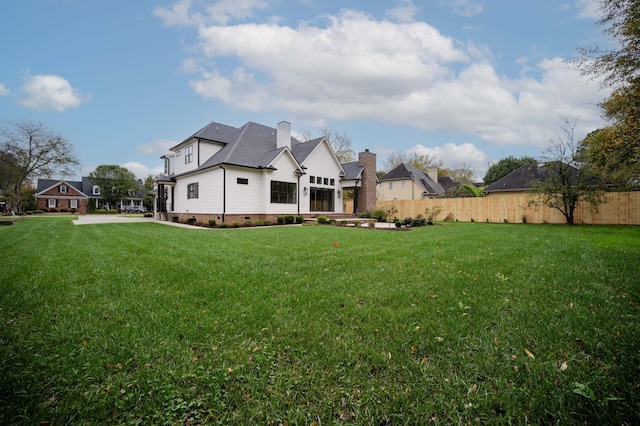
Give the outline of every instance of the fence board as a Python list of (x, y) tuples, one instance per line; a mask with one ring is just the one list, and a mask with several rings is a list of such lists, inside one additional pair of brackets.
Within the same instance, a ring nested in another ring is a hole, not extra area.
[[(441, 206), (444, 210), (435, 220), (443, 220), (449, 215), (449, 220), (487, 222), (532, 223), (566, 223), (564, 216), (557, 210), (542, 204), (540, 199), (527, 193), (507, 193), (503, 194), (492, 194), (486, 197), (478, 198), (459, 198), (377, 201), (377, 208), (396, 210), (394, 216), (398, 218), (425, 216), (425, 209)], [(605, 194), (606, 202), (593, 209), (590, 204), (582, 202), (577, 206), (574, 217), (574, 223), (579, 224), (613, 224), (640, 225), (640, 192), (629, 192), (617, 193), (613, 192)]]

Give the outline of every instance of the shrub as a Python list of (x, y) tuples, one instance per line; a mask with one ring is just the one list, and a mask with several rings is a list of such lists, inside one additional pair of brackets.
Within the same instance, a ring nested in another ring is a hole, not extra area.
[(286, 215), (284, 219), (286, 224), (293, 224), (295, 220), (294, 216), (292, 215)]
[(221, 222), (219, 226), (221, 228), (227, 228), (228, 226), (229, 225), (225, 222)]
[(244, 226), (249, 227), (253, 226), (253, 223), (249, 220), (248, 220), (244, 222)]
[(474, 223), (474, 219), (472, 217), (470, 220), (471, 223)]
[(445, 222), (449, 222), (454, 221), (454, 215), (451, 213), (449, 213), (444, 219)]
[(172, 221), (174, 222), (178, 222), (179, 220), (179, 216), (177, 215), (173, 215), (172, 217)]
[(360, 221), (355, 221), (354, 225), (356, 226), (354, 227), (360, 227), (361, 223)]
[(304, 217), (302, 216), (296, 216), (295, 220), (297, 224), (302, 224), (304, 221)]
[(283, 224), (285, 221), (285, 217), (283, 216), (278, 216), (277, 219), (277, 223), (279, 224)]
[(332, 219), (334, 218), (330, 219), (329, 218), (328, 223), (331, 225), (335, 225), (336, 221), (336, 219)]
[(70, 210), (72, 214), (75, 214), (77, 210), (75, 209), (77, 208), (71, 208), (71, 210)]
[(415, 218), (417, 219), (413, 219), (411, 225), (413, 227), (420, 227), (425, 225), (426, 220), (423, 218)]
[(318, 216), (317, 218), (317, 222), (320, 224), (325, 224), (327, 223), (327, 219), (326, 216)]
[(271, 221), (269, 220), (264, 220), (263, 223), (266, 227), (267, 226), (271, 224)]
[(217, 223), (215, 219), (211, 219), (208, 221), (209, 225), (210, 226), (216, 226), (216, 222)]
[(148, 218), (154, 217), (153, 216), (153, 214), (149, 212), (148, 212), (144, 214), (143, 217)]
[(426, 218), (428, 222), (432, 222), (436, 220), (437, 216), (443, 212), (445, 209), (441, 206), (437, 205), (437, 206), (430, 207), (425, 209), (425, 212)]
[(371, 228), (375, 228), (375, 223), (373, 222), (368, 222), (368, 226)]
[(60, 212), (64, 212), (64, 213), (68, 212), (68, 209), (64, 208), (62, 208), (61, 207)]
[(396, 221), (394, 222), (396, 227), (399, 228), (402, 226), (402, 222), (398, 220), (394, 220)]
[(503, 219), (503, 221), (505, 224), (508, 223), (508, 219), (504, 218), (506, 219)]
[(196, 218), (194, 217), (190, 217), (192, 218), (187, 218), (186, 221), (187, 224), (194, 225), (196, 222)]
[(239, 228), (240, 227), (240, 223), (238, 222), (234, 222), (232, 226), (235, 228)]
[(345, 220), (341, 220), (340, 224), (342, 225), (340, 226), (344, 226), (343, 227), (347, 225), (347, 221)]
[(264, 226), (264, 222), (259, 220), (255, 222), (255, 225), (258, 226)]

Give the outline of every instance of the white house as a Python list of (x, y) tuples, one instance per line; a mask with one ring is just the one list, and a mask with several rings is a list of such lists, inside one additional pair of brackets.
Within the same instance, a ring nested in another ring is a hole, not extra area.
[[(170, 149), (171, 153), (164, 156), (165, 174), (156, 180), (156, 217), (167, 220), (174, 215), (183, 219), (194, 217), (202, 223), (212, 219), (224, 222), (236, 222), (264, 220), (274, 220), (277, 216), (296, 215), (343, 214), (342, 196), (348, 187), (343, 185), (343, 179), (347, 174), (325, 137), (305, 142), (301, 142), (291, 136), (291, 124), (284, 121), (278, 124), (277, 129), (250, 122), (238, 128), (212, 122)], [(373, 174), (375, 180), (375, 160)]]

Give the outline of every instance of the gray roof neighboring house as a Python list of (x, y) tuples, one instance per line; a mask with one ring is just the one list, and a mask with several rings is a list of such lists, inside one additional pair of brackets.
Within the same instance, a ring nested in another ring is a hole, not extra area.
[(532, 182), (542, 180), (545, 176), (544, 169), (536, 164), (527, 163), (501, 178), (485, 188), (483, 192), (523, 191), (532, 189)]
[[(74, 181), (62, 179), (38, 179), (37, 182), (36, 195), (41, 193), (63, 182), (74, 188), (88, 197), (97, 197), (93, 195), (93, 185), (88, 177), (84, 176), (81, 181)], [(143, 199), (146, 195), (146, 191), (142, 185), (135, 195), (126, 198), (138, 198)]]
[(379, 179), (382, 182), (387, 181), (407, 179), (413, 179), (417, 184), (423, 188), (424, 192), (428, 194), (441, 195), (445, 194), (445, 190), (441, 184), (432, 180), (426, 172), (414, 166), (404, 163), (402, 163)]

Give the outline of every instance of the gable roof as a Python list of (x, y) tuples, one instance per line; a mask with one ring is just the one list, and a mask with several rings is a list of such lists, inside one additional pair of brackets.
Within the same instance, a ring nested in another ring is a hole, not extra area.
[(414, 180), (417, 184), (423, 188), (426, 193), (433, 194), (444, 194), (445, 190), (441, 184), (432, 180), (425, 171), (406, 163), (402, 163), (383, 176), (380, 181), (386, 181), (408, 179)]
[[(60, 180), (52, 179), (38, 179), (37, 181), (36, 196), (60, 184), (66, 184), (73, 187), (87, 197), (93, 196), (93, 185), (88, 177), (84, 176), (81, 181)], [(143, 198), (148, 194), (142, 185), (140, 185), (138, 190), (135, 195), (126, 198)]]
[(545, 176), (543, 169), (534, 163), (527, 163), (501, 178), (484, 189), (483, 192), (514, 191), (520, 191), (527, 190), (532, 188), (532, 182), (534, 181), (543, 179)]
[(345, 175), (342, 180), (357, 180), (362, 178), (362, 172), (364, 171), (364, 167), (359, 164), (359, 162), (351, 162), (342, 164), (345, 171)]
[(55, 186), (60, 184), (65, 183), (70, 186), (71, 186), (80, 192), (84, 193), (83, 188), (83, 183), (80, 181), (61, 180), (49, 179), (38, 179), (37, 182), (36, 194), (43, 192), (50, 189)]
[[(205, 169), (226, 164), (259, 169), (270, 168), (273, 161), (287, 149), (283, 147), (277, 148), (277, 129), (249, 121), (239, 128), (212, 122), (170, 149), (173, 150), (196, 139), (214, 143), (219, 143), (224, 146), (196, 169), (182, 174), (188, 174)], [(308, 157), (325, 139), (323, 137), (301, 143), (296, 137), (291, 137), (290, 144), (290, 154), (300, 166)]]

